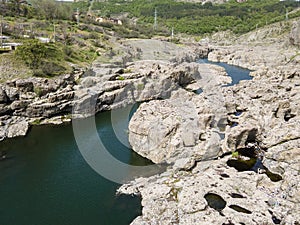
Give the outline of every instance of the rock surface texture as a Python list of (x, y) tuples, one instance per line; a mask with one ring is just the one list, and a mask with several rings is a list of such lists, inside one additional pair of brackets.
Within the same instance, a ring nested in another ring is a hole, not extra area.
[[(208, 47), (203, 47), (195, 45), (183, 48), (171, 43), (153, 40), (144, 40), (143, 42), (137, 41), (126, 44), (128, 57), (125, 61), (122, 59), (111, 64), (106, 64), (95, 62), (88, 71), (76, 70), (71, 74), (50, 79), (44, 78), (35, 78), (17, 79), (0, 84), (0, 141), (9, 138), (26, 135), (30, 125), (48, 124), (46, 123), (58, 124), (71, 121), (71, 118), (82, 118), (90, 116), (100, 111), (111, 110), (141, 101), (145, 101), (162, 98), (168, 98), (173, 90), (175, 90), (179, 87), (185, 87), (190, 84), (195, 83), (199, 76), (196, 63), (189, 63), (186, 61), (195, 61), (197, 57), (205, 57), (208, 53)], [(147, 46), (156, 45), (160, 47), (164, 50), (164, 55), (158, 55), (149, 48), (140, 48), (144, 42)], [(129, 62), (138, 58), (142, 59), (140, 61)], [(173, 58), (168, 62), (166, 58)]]
[[(129, 47), (126, 57), (113, 64), (94, 63), (91, 69), (85, 72), (77, 71), (73, 74), (54, 79), (32, 78), (9, 81), (0, 85), (0, 140), (25, 135), (31, 124), (60, 123), (71, 120), (71, 113), (74, 118), (90, 116), (101, 111), (114, 109), (138, 102), (143, 102), (130, 121), (129, 130), (129, 140), (134, 150), (155, 163), (165, 163), (169, 165), (165, 172), (148, 178), (139, 178), (119, 188), (120, 193), (142, 195), (143, 213), (131, 223), (137, 225), (163, 225), (180, 224), (184, 225), (207, 224), (258, 224), (300, 224), (300, 121), (300, 60), (297, 47), (288, 44), (293, 36), (293, 44), (297, 43), (294, 33), (297, 28), (293, 27), (292, 32), (276, 39), (267, 36), (277, 32), (277, 28), (269, 32), (259, 30), (242, 37), (230, 46), (194, 46), (182, 49), (170, 44), (144, 40), (133, 43), (126, 43)], [(250, 69), (254, 80), (241, 82), (233, 86), (225, 86), (232, 81), (222, 67), (211, 65), (194, 63), (195, 59), (208, 56), (209, 60), (228, 63)], [(148, 44), (163, 47), (162, 59)], [(129, 62), (130, 57), (136, 58), (134, 62)]]
[(289, 38), (292, 45), (296, 45), (296, 46), (300, 47), (300, 20), (296, 21), (295, 21), (293, 25), (292, 30), (291, 30)]
[[(139, 178), (119, 188), (120, 193), (142, 195), (143, 214), (134, 220), (131, 224), (160, 224), (180, 224), (184, 225), (207, 224), (300, 224), (300, 158), (300, 69), (297, 48), (269, 39), (265, 42), (244, 45), (224, 46), (211, 46), (212, 51), (208, 55), (209, 60), (225, 62), (253, 70), (251, 74), (254, 80), (242, 81), (236, 85), (228, 87), (221, 85), (230, 81), (223, 79), (222, 70), (198, 66), (199, 81), (171, 93), (171, 98), (143, 103), (131, 119), (129, 127), (129, 140), (134, 150), (155, 163), (167, 163), (171, 166), (161, 174), (147, 178)], [(204, 91), (200, 94), (194, 94), (191, 90), (196, 89), (195, 85)], [(284, 40), (290, 40), (287, 33)]]

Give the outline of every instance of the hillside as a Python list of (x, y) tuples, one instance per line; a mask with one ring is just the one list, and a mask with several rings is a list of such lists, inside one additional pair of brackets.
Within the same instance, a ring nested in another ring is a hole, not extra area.
[[(238, 34), (242, 34), (259, 27), (286, 19), (286, 12), (290, 12), (299, 7), (299, 2), (291, 1), (286, 1), (280, 2), (276, 0), (259, 1), (251, 0), (245, 2), (239, 3), (235, 1), (230, 1), (225, 4), (212, 4), (210, 1), (205, 4), (190, 2), (180, 2), (172, 0), (156, 0), (150, 1), (136, 0), (128, 2), (115, 0), (104, 2), (95, 2), (92, 7), (99, 16), (109, 16), (113, 15), (122, 17), (124, 12), (128, 13), (127, 19), (137, 18), (137, 24), (154, 24), (155, 8), (157, 15), (157, 29), (167, 29), (170, 35), (173, 26), (175, 33), (184, 33), (200, 35), (207, 33), (211, 33), (219, 31), (230, 30)], [(289, 13), (289, 18), (300, 16), (299, 12)]]
[[(191, 37), (198, 41), (211, 35), (213, 40), (227, 40), (231, 41), (250, 31), (257, 31), (267, 25), (282, 21), (282, 25), (274, 33), (290, 29), (290, 24), (284, 20), (300, 16), (299, 3), (292, 1), (279, 2), (274, 0), (260, 1), (250, 0), (241, 4), (231, 0), (225, 4), (220, 4), (188, 2), (180, 2), (172, 0), (154, 0), (146, 2), (142, 0), (126, 1), (117, 0), (98, 2), (57, 3), (51, 0), (31, 1), (32, 5), (18, 4), (14, 1), (0, 3), (0, 12), (3, 17), (1, 22), (2, 35), (10, 38), (2, 42), (22, 44), (17, 51), (0, 55), (0, 67), (2, 72), (0, 81), (19, 77), (38, 76), (45, 76), (50, 77), (61, 74), (68, 73), (77, 67), (88, 67), (95, 60), (106, 63), (116, 60), (120, 62), (131, 60), (132, 56), (128, 52), (127, 46), (122, 44), (123, 40), (134, 38), (147, 39), (159, 36), (163, 39), (178, 43), (185, 36)], [(39, 40), (45, 43), (38, 45), (34, 40)], [(155, 8), (157, 17), (156, 24), (154, 20)], [(33, 54), (29, 54), (34, 49), (39, 49)], [(170, 37), (172, 28), (174, 36)], [(39, 57), (33, 56), (39, 53)]]

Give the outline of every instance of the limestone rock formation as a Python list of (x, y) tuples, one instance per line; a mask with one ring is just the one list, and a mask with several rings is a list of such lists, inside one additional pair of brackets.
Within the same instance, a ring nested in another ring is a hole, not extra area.
[(0, 103), (7, 103), (9, 99), (8, 98), (7, 94), (6, 94), (5, 90), (1, 89), (0, 90)]
[[(134, 150), (155, 162), (167, 162), (171, 163), (166, 172), (149, 178), (139, 178), (121, 187), (119, 191), (123, 193), (142, 195), (143, 214), (131, 223), (134, 224), (300, 224), (299, 201), (300, 165), (298, 157), (300, 153), (300, 88), (299, 59), (297, 55), (297, 49), (293, 47), (283, 47), (276, 42), (269, 45), (260, 45), (216, 47), (209, 54), (209, 60), (225, 62), (254, 70), (251, 74), (254, 78), (250, 81), (243, 81), (231, 87), (221, 87), (215, 80), (211, 86), (209, 76), (199, 70), (200, 80), (187, 86), (185, 90), (194, 90), (198, 87), (203, 88), (203, 93), (196, 95), (181, 89), (173, 93), (170, 99), (144, 103), (132, 118), (129, 129), (129, 137)], [(253, 164), (249, 167), (238, 168), (239, 161), (252, 161)]]
[[(199, 95), (186, 91), (179, 86), (179, 89), (173, 92), (170, 99), (149, 102), (142, 104), (130, 122), (129, 129), (129, 141), (135, 151), (157, 163), (165, 162), (173, 163), (179, 158), (210, 159), (218, 156), (221, 152), (220, 143), (221, 139), (219, 127), (222, 120), (226, 120), (225, 106), (222, 98), (220, 98), (221, 91), (220, 86), (225, 83), (230, 82), (230, 79), (224, 79), (226, 73), (217, 66), (211, 66), (204, 64), (198, 64), (196, 68), (198, 78), (196, 81), (208, 96)], [(180, 74), (181, 80), (186, 77)], [(178, 84), (183, 85), (180, 81)]]
[(24, 117), (17, 117), (15, 116), (11, 117), (7, 116), (4, 116), (0, 117), (0, 141), (1, 141), (8, 137), (9, 138), (11, 138), (19, 136), (24, 136), (26, 135), (29, 128), (29, 124), (26, 118)]
[(121, 186), (119, 192), (130, 194), (136, 194), (140, 193), (142, 195), (143, 215), (135, 219), (131, 224), (180, 224), (184, 225), (203, 224), (274, 224), (274, 221), (284, 224), (293, 223), (300, 220), (298, 213), (299, 207), (299, 203), (285, 197), (290, 191), (282, 188), (284, 184), (283, 182), (273, 182), (264, 174), (258, 174), (252, 171), (238, 172), (233, 168), (227, 167), (226, 162), (231, 156), (218, 160), (197, 163), (191, 171), (169, 171), (151, 178), (139, 178), (130, 184)]
[[(32, 124), (59, 123), (69, 120), (71, 114), (75, 117), (83, 118), (105, 110), (111, 110), (138, 102), (171, 97), (171, 92), (180, 87), (184, 88), (192, 83), (195, 83), (199, 76), (196, 63), (181, 63), (189, 57), (193, 62), (198, 57), (207, 55), (208, 51), (208, 47), (194, 46), (185, 48), (179, 47), (171, 43), (154, 40), (145, 40), (140, 43), (135, 41), (128, 47), (127, 51), (129, 55), (134, 55), (134, 50), (140, 44), (146, 44), (146, 47), (140, 49), (139, 53), (141, 57), (147, 59), (139, 62), (123, 63), (117, 62), (109, 64), (100, 64), (95, 62), (92, 67), (86, 71), (75, 69), (73, 73), (51, 79), (33, 77), (25, 79), (17, 79), (9, 81), (0, 85), (0, 119), (4, 121), (15, 116), (24, 119), (28, 123)], [(1, 139), (8, 137), (13, 137), (19, 135), (23, 135), (23, 132), (17, 132), (14, 126), (9, 130), (9, 125), (5, 126), (1, 126)], [(152, 48), (147, 48), (150, 44), (157, 45), (166, 50), (165, 57), (153, 54)], [(174, 58), (171, 63), (165, 59)], [(153, 57), (152, 61), (147, 58), (148, 56)], [(15, 134), (11, 134), (14, 130)]]
[(0, 102), (1, 106), (0, 113), (0, 119), (1, 123), (0, 130), (0, 140), (26, 135), (29, 128), (30, 124), (40, 124), (45, 119), (59, 115), (66, 115), (71, 113), (74, 94), (72, 87), (75, 84), (74, 79), (74, 74), (59, 77), (54, 79), (40, 78), (31, 78), (8, 81), (5, 83), (0, 85)]
[(292, 29), (290, 33), (289, 40), (290, 38), (290, 43), (293, 45), (295, 45), (299, 47), (300, 47), (300, 20), (296, 21), (295, 21), (293, 25)]

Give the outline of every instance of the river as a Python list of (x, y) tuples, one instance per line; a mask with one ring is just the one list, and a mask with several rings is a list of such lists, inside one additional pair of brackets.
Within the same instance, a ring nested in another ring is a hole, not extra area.
[[(127, 225), (136, 217), (141, 214), (141, 201), (138, 197), (126, 196), (116, 196), (115, 192), (119, 185), (103, 178), (91, 169), (81, 156), (75, 142), (71, 124), (65, 124), (58, 126), (36, 126), (32, 128), (27, 137), (7, 140), (0, 143), (0, 150), (7, 152), (8, 159), (0, 162), (0, 224), (7, 225), (52, 225), (56, 224), (63, 225)], [(97, 114), (96, 121), (99, 135), (106, 147), (115, 156), (124, 162), (142, 165), (150, 163), (121, 144), (114, 135), (110, 120), (110, 112)], [(119, 128), (126, 132), (128, 121), (118, 123)]]
[[(0, 151), (6, 151), (8, 159), (0, 162), (0, 224), (7, 225), (119, 225), (127, 225), (136, 217), (141, 214), (141, 198), (131, 196), (116, 196), (116, 190), (120, 185), (103, 178), (91, 169), (82, 157), (77, 147), (74, 137), (71, 124), (66, 124), (57, 126), (34, 126), (26, 137), (6, 140), (0, 143)], [(97, 114), (96, 119), (98, 133), (106, 147), (113, 155), (124, 162), (137, 165), (146, 165), (150, 163), (136, 154), (118, 141), (112, 128), (110, 112)], [(251, 79), (248, 70), (222, 63), (213, 63), (224, 67), (233, 80), (232, 85), (244, 79)], [(120, 121), (115, 124), (126, 134), (128, 121)], [(203, 59), (200, 63), (211, 63)]]
[(197, 61), (199, 62), (197, 63), (205, 63), (217, 65), (223, 67), (227, 73), (232, 79), (232, 82), (229, 84), (224, 86), (231, 86), (239, 83), (239, 81), (244, 80), (251, 80), (253, 77), (250, 76), (250, 70), (240, 67), (221, 62), (214, 62), (210, 61), (207, 59), (201, 59)]

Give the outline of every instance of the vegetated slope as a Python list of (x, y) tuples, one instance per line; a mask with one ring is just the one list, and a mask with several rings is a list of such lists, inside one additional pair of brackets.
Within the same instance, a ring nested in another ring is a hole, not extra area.
[(213, 34), (209, 36), (210, 42), (215, 43), (219, 45), (250, 45), (248, 44), (255, 45), (260, 44), (265, 46), (271, 43), (279, 43), (285, 47), (290, 45), (289, 40), (290, 33), (292, 28), (293, 24), (300, 19), (300, 15), (298, 17), (291, 19), (278, 22), (263, 26), (251, 31), (241, 35), (237, 35), (227, 31), (219, 32)]
[[(17, 23), (12, 23), (6, 16), (3, 20), (5, 25), (4, 34), (10, 38), (5, 42), (14, 42), (23, 44), (10, 53), (0, 54), (0, 67), (4, 70), (1, 70), (1, 81), (16, 77), (24, 77), (25, 74), (39, 76), (53, 76), (70, 72), (73, 66), (77, 66), (84, 67), (90, 64), (99, 54), (106, 53), (110, 49), (109, 37), (101, 27), (92, 24), (90, 25), (84, 23), (76, 24), (69, 20), (58, 20), (50, 22), (46, 20), (38, 20), (33, 18), (29, 20), (25, 18), (19, 17), (17, 19), (24, 28), (19, 29)], [(50, 40), (50, 43), (43, 43), (38, 40)], [(7, 65), (8, 58), (10, 63)], [(28, 30), (30, 26), (32, 30)]]
[[(299, 6), (299, 2), (291, 1), (285, 1), (281, 2), (277, 0), (271, 0), (261, 1), (249, 0), (243, 3), (239, 3), (232, 0), (225, 4), (213, 4), (210, 2), (204, 4), (187, 2), (179, 2), (172, 0), (153, 0), (151, 1), (137, 0), (130, 1), (112, 0), (104, 2), (96, 2), (93, 6), (93, 10), (98, 10), (99, 15), (106, 16), (128, 12), (130, 17), (135, 17), (139, 19), (137, 23), (146, 23), (153, 24), (154, 20), (155, 8), (157, 11), (157, 19), (158, 27), (174, 27), (176, 32), (192, 34), (202, 34), (225, 30), (230, 30), (236, 33), (245, 33), (258, 27), (275, 22), (285, 20), (286, 13), (291, 11)], [(288, 14), (290, 18), (295, 17), (300, 15), (299, 11), (294, 13)]]
[[(175, 33), (183, 33), (196, 35), (211, 34), (217, 31), (230, 31), (239, 35), (274, 22), (285, 20), (287, 10), (289, 18), (300, 16), (298, 2), (290, 1), (280, 2), (276, 0), (257, 1), (250, 0), (242, 4), (232, 0), (225, 4), (197, 3), (178, 2), (174, 0), (153, 0), (149, 1), (139, 0), (128, 1), (120, 0), (113, 0), (94, 3), (91, 7), (90, 2), (59, 3), (48, 0), (39, 1), (35, 0), (31, 5), (19, 5), (14, 2), (0, 2), (0, 12), (3, 17), (3, 34), (11, 37), (11, 41), (28, 44), (26, 48), (21, 48), (21, 54), (0, 55), (0, 65), (2, 69), (2, 80), (17, 76), (33, 75), (52, 76), (70, 71), (74, 65), (89, 65), (96, 57), (109, 58), (115, 55), (122, 55), (115, 50), (116, 42), (124, 38), (150, 38), (156, 35), (170, 36), (172, 26)], [(41, 37), (49, 39), (56, 43), (45, 44), (39, 49), (47, 52), (42, 54), (42, 60), (34, 63), (35, 58), (28, 59), (30, 48), (34, 46), (30, 40)], [(97, 16), (122, 18), (123, 26), (108, 23), (99, 23), (95, 21)], [(153, 28), (155, 8), (157, 12), (157, 29)], [(77, 7), (80, 13), (79, 20), (74, 17)], [(19, 56), (22, 60), (18, 62), (14, 62)], [(92, 8), (91, 17), (88, 12), (89, 8)], [(12, 63), (6, 64), (8, 57)], [(49, 52), (52, 48), (51, 55)]]

